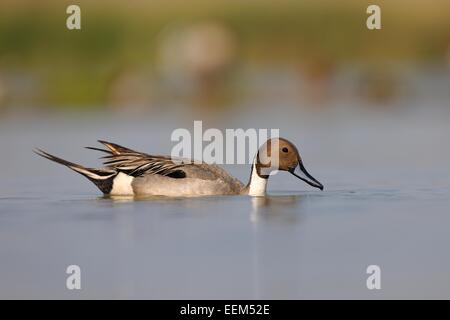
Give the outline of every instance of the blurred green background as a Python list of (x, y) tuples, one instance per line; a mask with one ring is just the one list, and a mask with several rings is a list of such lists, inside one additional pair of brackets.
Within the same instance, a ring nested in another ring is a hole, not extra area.
[[(65, 1), (1, 0), (0, 8), (0, 110), (7, 111), (37, 109), (89, 109), (149, 110), (179, 103), (217, 108), (226, 108), (241, 100), (252, 99), (270, 91), (272, 98), (305, 99), (312, 105), (325, 105), (342, 93), (382, 105), (403, 94), (409, 94), (404, 85), (414, 77), (409, 72), (428, 72), (436, 69), (448, 75), (450, 68), (450, 0), (421, 1), (413, 0), (378, 1), (320, 0), (238, 1), (234, 0), (206, 1), (201, 0), (103, 1)], [(382, 10), (382, 30), (371, 31), (366, 28), (366, 9), (369, 4), (378, 4)], [(66, 7), (74, 3), (81, 7), (82, 30), (67, 30), (66, 25)]]

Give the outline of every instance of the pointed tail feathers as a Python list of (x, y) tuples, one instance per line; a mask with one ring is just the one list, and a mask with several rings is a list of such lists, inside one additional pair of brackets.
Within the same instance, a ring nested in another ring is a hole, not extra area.
[(89, 147), (87, 148), (109, 153), (119, 155), (117, 154), (131, 153), (135, 153), (137, 152), (133, 150), (119, 145), (114, 143), (109, 142), (102, 140), (98, 140), (98, 142), (102, 144), (108, 148), (110, 150), (106, 150)]
[(111, 190), (114, 177), (119, 173), (115, 170), (109, 169), (99, 169), (87, 168), (77, 164), (68, 161), (57, 157), (46, 152), (40, 149), (37, 149), (33, 151), (40, 156), (55, 162), (63, 165), (84, 176), (94, 183), (103, 193), (108, 194)]

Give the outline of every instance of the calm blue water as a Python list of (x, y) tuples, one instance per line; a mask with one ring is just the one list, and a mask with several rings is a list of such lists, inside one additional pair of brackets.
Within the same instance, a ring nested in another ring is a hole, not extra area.
[[(0, 182), (0, 298), (275, 298), (450, 298), (450, 191), (449, 112), (431, 114), (418, 112), (386, 115), (345, 113), (284, 117), (275, 114), (255, 120), (247, 115), (236, 118), (223, 116), (221, 121), (205, 121), (204, 127), (234, 128), (241, 127), (280, 128), (281, 134), (297, 143), (309, 171), (325, 185), (325, 192), (316, 191), (288, 174), (277, 174), (269, 183), (270, 197), (252, 198), (243, 196), (175, 199), (104, 199), (89, 181), (62, 167), (35, 156), (30, 150), (39, 147), (76, 162), (95, 167), (97, 154), (81, 147), (95, 144), (95, 139), (108, 139), (150, 153), (170, 153), (170, 132), (177, 127), (191, 128), (196, 115), (179, 120), (163, 116), (157, 121), (151, 116), (127, 119), (119, 116), (104, 118), (100, 116), (73, 117), (69, 116), (28, 118), (16, 117), (0, 120), (1, 177)], [(82, 273), (82, 291), (66, 290), (66, 267), (72, 264), (80, 265)], [(368, 290), (366, 268), (373, 263), (381, 268), (381, 290)], [(225, 166), (235, 175), (246, 182), (250, 166)]]

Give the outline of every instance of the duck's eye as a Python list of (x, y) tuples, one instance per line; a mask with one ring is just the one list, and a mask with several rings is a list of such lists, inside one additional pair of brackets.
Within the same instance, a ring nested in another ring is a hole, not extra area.
[(284, 147), (282, 149), (283, 152), (287, 153), (289, 151), (288, 148)]

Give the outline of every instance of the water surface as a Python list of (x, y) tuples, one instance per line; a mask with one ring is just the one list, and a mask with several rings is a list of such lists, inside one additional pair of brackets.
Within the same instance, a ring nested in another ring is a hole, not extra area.
[[(281, 133), (298, 143), (308, 170), (325, 185), (325, 192), (316, 191), (288, 174), (277, 174), (269, 183), (270, 196), (263, 198), (240, 196), (168, 199), (163, 197), (147, 199), (103, 198), (89, 181), (64, 168), (31, 154), (32, 147), (40, 147), (70, 160), (91, 166), (97, 165), (96, 154), (80, 147), (94, 144), (97, 138), (109, 139), (145, 151), (157, 153), (170, 153), (170, 132), (175, 128), (192, 126), (191, 118), (173, 123), (165, 119), (157, 123), (148, 119), (133, 119), (123, 122), (115, 118), (103, 119), (89, 118), (13, 119), (0, 123), (1, 171), (0, 192), (0, 298), (7, 298), (250, 298), (276, 299), (319, 298), (450, 298), (450, 214), (450, 164), (448, 114), (430, 117), (417, 114), (399, 119), (368, 119), (364, 116), (350, 120), (337, 117), (293, 120), (272, 118), (273, 125), (282, 128)], [(66, 267), (72, 264), (80, 265), (82, 272), (82, 291), (70, 291), (65, 288)], [(366, 268), (374, 263), (382, 269), (382, 290), (366, 289)], [(226, 166), (235, 175), (246, 182), (250, 166)], [(229, 122), (228, 127), (251, 127), (253, 123), (250, 118), (242, 117)]]

